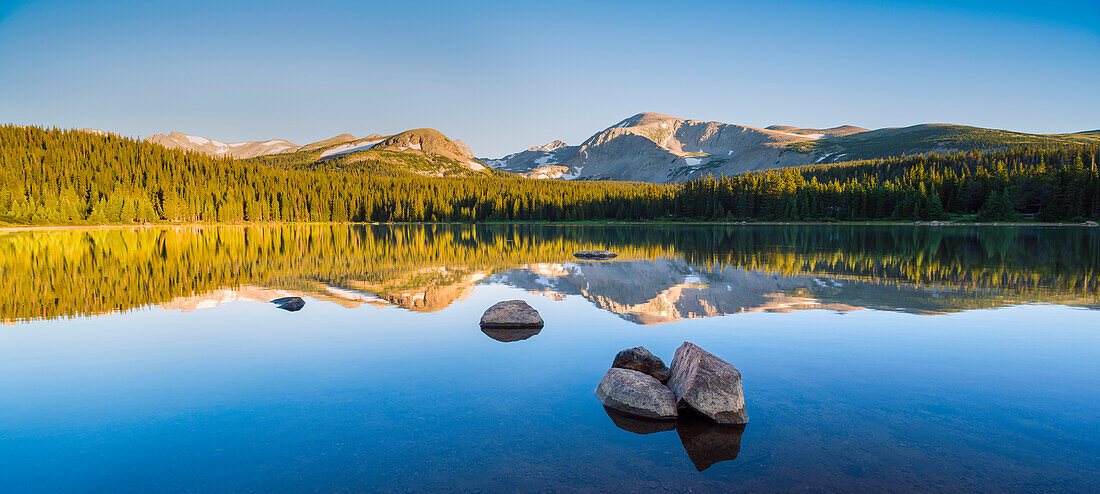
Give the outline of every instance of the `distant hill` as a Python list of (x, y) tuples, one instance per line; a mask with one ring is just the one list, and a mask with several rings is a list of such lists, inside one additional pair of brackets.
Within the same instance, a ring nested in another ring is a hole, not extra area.
[(1100, 141), (1100, 130), (1066, 134), (1041, 135), (947, 124), (930, 124), (873, 130), (847, 125), (824, 129), (816, 129), (777, 125), (761, 128), (733, 124), (683, 119), (655, 113), (640, 113), (597, 133), (576, 147), (558, 141), (495, 159), (481, 160), (496, 169), (535, 178), (644, 181), (657, 183), (680, 182), (709, 175), (734, 175), (750, 171), (866, 159), (933, 153), (947, 153), (976, 150), (996, 150), (1019, 146), (1061, 146)]
[(216, 157), (228, 157), (242, 159), (259, 158), (270, 163), (286, 166), (303, 166), (326, 163), (331, 164), (338, 160), (344, 165), (369, 161), (376, 166), (393, 167), (428, 176), (452, 176), (487, 170), (483, 164), (474, 159), (468, 146), (460, 140), (452, 140), (437, 130), (424, 128), (411, 130), (388, 136), (374, 134), (358, 139), (353, 134), (343, 134), (301, 146), (282, 139), (228, 143), (178, 132), (152, 135), (145, 141), (172, 149), (190, 150)]
[(236, 158), (249, 158), (257, 156), (296, 151), (298, 146), (288, 141), (280, 139), (272, 139), (265, 141), (248, 141), (232, 143), (227, 143), (203, 137), (191, 135), (173, 131), (167, 135), (161, 134), (155, 134), (146, 138), (147, 142), (158, 144), (170, 149), (179, 149), (195, 151), (212, 156), (224, 156)]
[(450, 139), (438, 130), (421, 127), (385, 137), (376, 133), (360, 138), (345, 134), (304, 146), (291, 153), (269, 155), (257, 157), (258, 161), (285, 167), (331, 167), (364, 166), (383, 171), (405, 171), (427, 176), (459, 176), (493, 172), (473, 157), (468, 147), (462, 141)]
[(796, 134), (801, 135), (819, 137), (835, 137), (848, 135), (868, 131), (868, 129), (847, 125), (840, 126), (826, 129), (806, 129), (789, 126), (777, 125), (773, 125), (765, 128), (767, 130), (771, 130)]
[(814, 162), (831, 163), (835, 162), (934, 153), (945, 154), (954, 152), (995, 150), (1019, 146), (1060, 146), (1096, 142), (1100, 142), (1100, 132), (1094, 131), (1071, 134), (1031, 134), (1001, 130), (949, 124), (922, 124), (900, 128), (887, 128), (840, 136), (823, 138), (811, 142), (797, 143), (789, 148), (815, 156)]

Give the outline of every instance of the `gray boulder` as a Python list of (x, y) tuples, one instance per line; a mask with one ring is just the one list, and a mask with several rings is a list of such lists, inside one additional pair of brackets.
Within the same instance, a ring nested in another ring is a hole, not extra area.
[(274, 304), (279, 308), (284, 310), (293, 312), (301, 310), (305, 306), (305, 301), (299, 297), (283, 297), (269, 301)]
[(634, 370), (615, 368), (608, 370), (599, 384), (595, 392), (605, 406), (629, 414), (654, 419), (675, 419), (677, 415), (676, 401), (671, 391), (652, 376)]
[(604, 250), (589, 250), (585, 251), (575, 252), (574, 257), (582, 259), (602, 260), (611, 259), (617, 257), (617, 254), (613, 252)]
[(487, 309), (481, 318), (480, 323), (481, 328), (502, 329), (517, 329), (526, 328), (531, 329), (542, 328), (544, 323), (538, 312), (522, 300), (509, 300), (496, 303)]
[(669, 388), (675, 396), (678, 406), (690, 408), (710, 418), (720, 424), (746, 424), (748, 420), (742, 388), (741, 373), (732, 365), (689, 342), (685, 342), (676, 350), (671, 368), (671, 377), (668, 383)]
[(655, 378), (662, 383), (667, 383), (671, 375), (670, 369), (666, 366), (662, 360), (651, 353), (645, 348), (640, 346), (620, 351), (615, 357), (612, 364), (612, 368), (620, 368), (633, 370), (645, 373)]

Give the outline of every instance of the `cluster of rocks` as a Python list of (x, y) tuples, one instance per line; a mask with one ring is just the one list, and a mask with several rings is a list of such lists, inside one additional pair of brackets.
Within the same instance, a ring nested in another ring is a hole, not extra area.
[(524, 340), (538, 334), (541, 330), (544, 324), (539, 313), (522, 300), (509, 300), (499, 302), (488, 308), (483, 314), (480, 321), (481, 330), (489, 337), (502, 342), (510, 342)]
[(298, 311), (304, 308), (305, 302), (301, 297), (282, 297), (269, 301), (274, 304), (279, 308), (287, 311), (294, 312)]
[(604, 250), (586, 250), (574, 253), (574, 257), (581, 259), (592, 260), (605, 260), (617, 257), (617, 254), (613, 252)]
[(742, 388), (740, 372), (732, 365), (689, 342), (685, 342), (676, 350), (670, 370), (661, 360), (642, 346), (620, 351), (595, 391), (605, 406), (622, 412), (649, 419), (666, 420), (676, 419), (681, 410), (691, 410), (720, 424), (742, 425), (748, 422)]
[(612, 421), (621, 429), (640, 434), (676, 430), (690, 458), (700, 472), (717, 462), (735, 459), (739, 453), (741, 436), (748, 421), (743, 394), (740, 372), (732, 365), (689, 342), (684, 342), (676, 351), (670, 368), (643, 346), (620, 351), (595, 391)]

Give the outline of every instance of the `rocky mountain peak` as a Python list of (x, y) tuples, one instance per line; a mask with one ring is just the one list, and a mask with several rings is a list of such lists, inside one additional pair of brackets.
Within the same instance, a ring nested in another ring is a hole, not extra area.
[(542, 146), (531, 147), (526, 150), (536, 152), (548, 152), (557, 150), (568, 146), (566, 143), (560, 140), (555, 140)]

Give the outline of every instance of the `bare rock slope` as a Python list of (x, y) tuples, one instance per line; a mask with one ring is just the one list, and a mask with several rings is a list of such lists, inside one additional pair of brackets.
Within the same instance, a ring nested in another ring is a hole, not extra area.
[(811, 163), (810, 154), (786, 148), (787, 143), (820, 139), (826, 132), (799, 132), (763, 129), (740, 125), (684, 119), (656, 113), (641, 113), (626, 119), (596, 134), (578, 146), (567, 146), (559, 141), (494, 160), (484, 160), (492, 167), (534, 178), (550, 178), (604, 180), (626, 180), (652, 182), (675, 182), (706, 175), (731, 175), (748, 171)]

